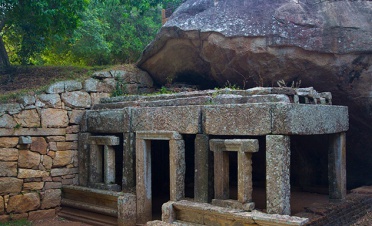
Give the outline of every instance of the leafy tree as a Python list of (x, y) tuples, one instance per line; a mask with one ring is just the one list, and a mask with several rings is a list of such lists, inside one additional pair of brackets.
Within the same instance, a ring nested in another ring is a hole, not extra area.
[(78, 25), (79, 19), (77, 12), (82, 12), (88, 0), (0, 0), (0, 66), (10, 66), (9, 58), (4, 41), (5, 40), (7, 45), (11, 46), (9, 50), (14, 51), (17, 61), (22, 64), (29, 64), (32, 56), (45, 49), (48, 44), (54, 39), (67, 33), (71, 33)]

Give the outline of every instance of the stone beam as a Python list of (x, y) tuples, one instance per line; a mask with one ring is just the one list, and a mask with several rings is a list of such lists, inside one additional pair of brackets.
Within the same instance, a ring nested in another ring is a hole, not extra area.
[(92, 136), (89, 138), (90, 144), (97, 145), (104, 145), (115, 146), (120, 144), (120, 138), (116, 136)]

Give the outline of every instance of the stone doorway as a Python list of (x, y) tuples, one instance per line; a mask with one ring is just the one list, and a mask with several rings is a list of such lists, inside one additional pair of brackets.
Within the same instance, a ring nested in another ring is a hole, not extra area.
[[(169, 196), (169, 200), (173, 201), (177, 201), (184, 197), (185, 177), (185, 143), (180, 134), (172, 131), (140, 131), (136, 133), (136, 172), (137, 184), (136, 188), (137, 202), (137, 223), (144, 223), (153, 220), (153, 195), (154, 189), (151, 187), (156, 184), (153, 180), (153, 173), (157, 164), (154, 160), (153, 162), (151, 156), (155, 154), (152, 150), (152, 142), (164, 141), (169, 144)], [(151, 164), (155, 163), (154, 166)]]

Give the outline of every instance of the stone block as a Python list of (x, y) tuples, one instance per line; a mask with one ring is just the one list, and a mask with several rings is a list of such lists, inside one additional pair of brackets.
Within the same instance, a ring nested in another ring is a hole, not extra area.
[(108, 71), (102, 71), (98, 72), (94, 72), (92, 76), (95, 78), (111, 78), (112, 76), (110, 72)]
[(46, 190), (44, 194), (42, 195), (41, 208), (42, 209), (46, 209), (56, 207), (60, 205), (61, 201), (61, 189), (49, 189), (51, 190)]
[(0, 215), (0, 223), (5, 223), (9, 221), (10, 219), (10, 215)]
[(5, 114), (1, 115), (0, 113), (0, 128), (12, 128), (16, 127), (17, 123), (13, 118), (13, 117), (8, 114)]
[(5, 207), (4, 206), (4, 200), (2, 196), (0, 196), (0, 215), (4, 214)]
[(47, 153), (47, 149), (48, 145), (45, 139), (46, 138), (40, 137), (32, 137), (32, 141), (30, 149), (31, 149), (31, 151), (37, 152), (44, 155)]
[(204, 131), (206, 134), (217, 135), (260, 135), (269, 134), (271, 131), (271, 115), (270, 104), (243, 104), (243, 105), (205, 106), (203, 108), (203, 116), (204, 114), (203, 125)]
[(44, 190), (45, 188), (45, 190), (54, 189), (58, 189), (62, 188), (62, 183), (60, 182), (45, 182)]
[(29, 183), (24, 183), (23, 188), (23, 190), (39, 190), (43, 189), (44, 185), (44, 182), (27, 182)]
[(78, 173), (78, 169), (76, 168), (56, 168), (51, 170), (51, 176), (53, 177), (57, 176), (61, 176), (71, 174), (76, 174)]
[(30, 136), (20, 136), (19, 139), (19, 144), (23, 145), (27, 145), (32, 143), (32, 140)]
[(36, 101), (35, 96), (30, 95), (26, 95), (19, 98), (19, 104), (20, 102), (23, 106), (27, 106), (35, 104)]
[(259, 148), (258, 140), (252, 139), (213, 139), (209, 141), (210, 145), (210, 149), (213, 151), (227, 151), (246, 152), (257, 152)]
[(8, 104), (0, 104), (0, 113), (8, 113), (9, 115), (13, 115), (18, 113), (22, 110), (22, 106), (20, 104), (16, 103), (10, 103)]
[(293, 225), (299, 225), (297, 226), (303, 225), (307, 225), (305, 224), (309, 222), (309, 220), (310, 219), (293, 216), (284, 215), (272, 214), (268, 214), (258, 211), (254, 210), (253, 212), (252, 210), (252, 216), (255, 223), (259, 225), (274, 225), (278, 226)]
[(65, 88), (65, 92), (68, 92), (80, 90), (83, 88), (82, 85), (82, 83), (78, 81), (72, 80), (67, 80), (69, 81), (64, 81)]
[(251, 211), (254, 209), (255, 205), (253, 202), (242, 203), (238, 201), (234, 200), (226, 199), (228, 200), (213, 199), (212, 201), (212, 205), (214, 205), (227, 208), (237, 209), (241, 209), (247, 211)]
[(17, 176), (17, 162), (0, 162), (0, 177), (8, 177)]
[(40, 154), (38, 153), (26, 150), (20, 150), (19, 153), (18, 163), (18, 167), (30, 169), (38, 169), (40, 161)]
[(46, 139), (48, 143), (51, 142), (62, 142), (66, 141), (66, 137), (64, 136), (49, 136), (47, 137), (46, 138)]
[(20, 126), (30, 128), (35, 127), (40, 127), (40, 117), (36, 109), (31, 109), (33, 110), (26, 110), (22, 111), (14, 116), (14, 120), (15, 120), (17, 124), (22, 125)]
[(78, 125), (71, 125), (73, 126), (68, 126), (66, 129), (66, 134), (70, 134), (77, 133), (79, 132), (80, 126)]
[(79, 185), (84, 186), (88, 186), (88, 173), (89, 173), (87, 169), (89, 169), (89, 155), (90, 147), (88, 143), (90, 134), (88, 133), (79, 133), (78, 152), (78, 160), (79, 180)]
[(8, 194), (11, 193), (16, 194), (20, 192), (22, 190), (23, 180), (15, 178), (9, 177), (3, 177), (1, 178), (0, 179), (0, 195)]
[(135, 134), (133, 133), (124, 133), (123, 146), (123, 162), (126, 162), (123, 166), (122, 188), (124, 192), (131, 192), (134, 190), (135, 186), (135, 182), (136, 178), (135, 173), (135, 160), (136, 162), (135, 153)]
[(51, 218), (55, 217), (56, 214), (56, 210), (54, 209), (50, 209), (46, 210), (41, 210), (33, 211), (29, 212), (28, 220), (31, 221), (43, 219)]
[(66, 106), (73, 108), (90, 108), (91, 104), (91, 100), (90, 96), (87, 92), (79, 91), (76, 91), (72, 92), (67, 92), (62, 94), (61, 97), (62, 101), (64, 102)]
[(17, 143), (18, 145), (19, 138), (17, 137), (0, 137), (0, 148), (11, 148), (16, 147)]
[(17, 161), (18, 159), (18, 149), (14, 148), (0, 148), (0, 161)]
[(91, 78), (86, 80), (85, 79), (84, 86), (84, 90), (87, 92), (102, 92), (109, 93), (116, 87), (111, 85), (100, 81), (96, 79)]
[(12, 221), (22, 220), (27, 219), (29, 214), (27, 213), (21, 213), (19, 214), (11, 214), (11, 216), (10, 216)]
[(85, 112), (85, 110), (72, 110), (70, 114), (69, 115), (70, 120), (70, 124), (80, 124), (80, 123)]
[(91, 111), (87, 111), (87, 124), (88, 130), (89, 132), (110, 133), (117, 133), (128, 132), (130, 129), (130, 118), (129, 114), (128, 109), (126, 110), (117, 110)]
[(90, 144), (99, 145), (104, 145), (115, 146), (120, 144), (120, 138), (116, 136), (90, 136), (89, 140), (90, 142)]
[(9, 199), (8, 204), (6, 209), (8, 213), (23, 213), (34, 210), (38, 209), (40, 206), (40, 201), (39, 194), (37, 193), (26, 193), (26, 194), (11, 196)]
[(42, 158), (42, 163), (46, 170), (50, 170), (52, 168), (53, 160), (50, 156), (46, 155), (43, 155)]
[(110, 97), (110, 94), (108, 93), (91, 93), (90, 96), (91, 96), (92, 106), (100, 103), (100, 99), (102, 98), (106, 98)]
[(121, 226), (132, 226), (136, 225), (136, 196), (132, 194), (128, 193), (127, 193), (122, 196), (118, 197), (118, 202), (117, 200), (118, 205), (117, 210), (118, 208), (118, 225)]
[(137, 131), (136, 134), (136, 139), (153, 140), (180, 140), (182, 139), (182, 135), (180, 133), (173, 131), (155, 131), (157, 132), (151, 131)]
[(277, 104), (273, 106), (272, 121), (272, 134), (279, 134), (302, 135), (329, 134), (347, 131), (349, 127), (348, 112), (348, 108), (343, 106), (325, 105), (289, 104)]
[(200, 106), (184, 106), (176, 107), (169, 106), (165, 107), (139, 108), (132, 109), (132, 125), (134, 131), (176, 131), (180, 133), (189, 134), (195, 134), (200, 132), (201, 110)]
[(59, 94), (40, 94), (39, 96), (38, 94), (38, 99), (42, 102), (45, 107), (52, 108), (62, 108), (62, 104), (61, 99)]
[(49, 128), (23, 128), (19, 129), (0, 129), (0, 136), (55, 136), (64, 135), (66, 134), (66, 130), (65, 128), (61, 129)]
[(49, 145), (49, 149), (53, 151), (57, 151), (70, 150), (76, 150), (78, 146), (78, 143), (76, 142), (50, 142)]
[(57, 93), (61, 93), (65, 92), (65, 85), (64, 81), (60, 81), (62, 82), (57, 82), (51, 85), (47, 88), (46, 93), (52, 94), (53, 92), (53, 94)]
[(54, 128), (63, 127), (67, 127), (69, 121), (67, 113), (67, 110), (47, 108), (49, 109), (42, 109), (41, 112), (41, 123), (43, 128), (48, 128), (52, 127)]
[(57, 151), (56, 154), (55, 158), (53, 160), (53, 167), (62, 167), (67, 165), (71, 163), (74, 156), (78, 154), (77, 153), (76, 151), (67, 150), (65, 151)]
[(78, 134), (66, 134), (66, 136), (65, 140), (68, 141), (78, 141)]
[(39, 170), (27, 169), (18, 169), (18, 178), (38, 178), (45, 177), (49, 176), (49, 172)]

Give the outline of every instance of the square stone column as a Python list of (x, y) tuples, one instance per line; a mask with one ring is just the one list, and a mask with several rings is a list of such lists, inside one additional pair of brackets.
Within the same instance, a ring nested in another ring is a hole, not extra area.
[(112, 146), (104, 145), (104, 183), (107, 184), (114, 184), (115, 182), (115, 150)]
[(122, 188), (123, 192), (133, 192), (135, 189), (136, 184), (135, 165), (135, 144), (136, 142), (134, 133), (124, 133), (123, 136), (124, 137), (123, 142), (123, 169)]
[(214, 183), (215, 199), (229, 199), (229, 156), (228, 152), (218, 151), (214, 151), (214, 175), (217, 175), (214, 179)]
[(90, 163), (89, 162), (90, 158), (89, 153), (90, 148), (89, 141), (90, 134), (88, 133), (79, 133), (78, 138), (78, 157), (79, 177), (79, 185), (82, 186), (88, 186), (89, 178), (89, 167)]
[(329, 199), (332, 201), (337, 201), (344, 200), (346, 196), (346, 133), (338, 133), (336, 134), (331, 134), (329, 140), (328, 163), (328, 170), (329, 192)]
[(184, 140), (173, 140), (173, 139), (169, 141), (170, 155), (170, 200), (173, 201), (177, 201), (182, 200), (180, 199), (184, 197), (185, 175), (186, 170), (185, 159), (185, 144)]
[(252, 202), (252, 193), (253, 189), (252, 182), (252, 155), (251, 153), (243, 152), (238, 152), (238, 201), (242, 203)]
[(141, 223), (143, 224), (147, 222), (152, 220), (152, 187), (151, 178), (152, 174), (151, 169), (151, 140), (145, 140), (136, 138), (136, 173), (137, 183), (136, 187), (137, 217), (137, 223)]
[(102, 183), (103, 181), (103, 177), (102, 160), (103, 162), (102, 156), (103, 158), (102, 151), (102, 146), (91, 144), (90, 147), (89, 160), (90, 158), (89, 175), (89, 183)]
[(210, 202), (213, 197), (213, 167), (212, 154), (209, 150), (209, 136), (204, 134), (196, 134), (195, 143), (195, 163), (194, 186), (194, 200), (198, 202), (206, 202), (204, 203)]
[(266, 199), (267, 204), (266, 208), (268, 214), (275, 214), (290, 215), (291, 211), (290, 206), (290, 137), (282, 135), (267, 135), (266, 138)]

